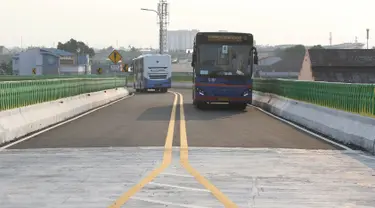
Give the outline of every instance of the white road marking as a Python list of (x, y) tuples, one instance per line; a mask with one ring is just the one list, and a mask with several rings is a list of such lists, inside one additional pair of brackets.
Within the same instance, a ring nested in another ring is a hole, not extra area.
[(263, 109), (256, 106), (250, 105), (253, 107), (254, 107), (260, 111), (278, 120), (279, 120), (304, 132), (320, 139), (332, 144), (346, 150), (354, 151), (354, 150), (348, 147), (333, 141), (315, 133), (306, 129), (291, 122), (273, 114), (264, 110)]
[(176, 206), (180, 207), (191, 208), (211, 208), (209, 207), (198, 206), (192, 205), (182, 204), (169, 202), (156, 200), (149, 199), (138, 197), (133, 197), (130, 199), (133, 199), (147, 202), (159, 204), (166, 205)]
[(192, 191), (208, 192), (210, 192), (209, 190), (205, 189), (194, 188), (181, 186), (167, 184), (163, 184), (154, 182), (151, 182), (148, 184), (153, 185), (165, 187), (168, 187), (182, 189)]
[(165, 172), (160, 174), (162, 175), (166, 175), (173, 176), (184, 177), (193, 178), (193, 176), (189, 175), (182, 174), (178, 174)]
[(69, 119), (60, 123), (54, 125), (45, 129), (34, 133), (28, 136), (21, 139), (15, 141), (4, 146), (0, 147), (0, 151), (2, 151), (10, 147), (22, 142), (30, 139), (36, 136), (53, 129), (78, 119), (89, 114), (114, 104), (123, 100), (134, 96), (136, 94), (133, 94), (126, 96), (117, 100), (99, 107), (95, 108), (84, 113), (75, 117)]

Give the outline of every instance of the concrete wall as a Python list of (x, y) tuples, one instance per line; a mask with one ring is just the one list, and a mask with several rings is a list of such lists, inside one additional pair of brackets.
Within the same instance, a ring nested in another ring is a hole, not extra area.
[(45, 75), (55, 75), (59, 74), (59, 57), (49, 54), (43, 54), (42, 57), (42, 74)]
[(43, 59), (39, 49), (31, 49), (24, 52), (21, 52), (19, 55), (19, 75), (33, 75), (32, 70), (34, 68), (36, 68), (36, 74), (41, 75), (42, 73), (42, 69)]
[(60, 68), (60, 74), (64, 75), (75, 74), (84, 74), (86, 69), (86, 66), (84, 65), (61, 65)]
[(278, 96), (277, 95), (255, 92), (253, 100), (253, 104), (280, 117), (293, 122), (311, 130), (329, 137), (330, 138), (346, 145), (364, 150), (374, 154), (375, 152), (375, 119), (343, 111), (328, 108), (303, 102), (293, 100)]
[(61, 122), (90, 110), (126, 96), (129, 94), (128, 90), (124, 88), (120, 88), (116, 89), (111, 89), (104, 91), (96, 92), (87, 94), (83, 94), (76, 96), (39, 104), (32, 105), (20, 108), (4, 111), (0, 111), (0, 144), (8, 142), (24, 136), (52, 125)]

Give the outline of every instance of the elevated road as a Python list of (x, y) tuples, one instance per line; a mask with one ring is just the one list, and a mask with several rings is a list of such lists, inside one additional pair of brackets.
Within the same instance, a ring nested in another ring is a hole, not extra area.
[(8, 208), (23, 207), (169, 207), (205, 208), (218, 207), (350, 207), (372, 207), (375, 202), (375, 159), (365, 155), (361, 152), (339, 149), (331, 144), (313, 137), (265, 114), (253, 107), (248, 107), (247, 111), (241, 112), (218, 107), (211, 110), (203, 111), (194, 108), (191, 103), (191, 90), (175, 89), (173, 93), (151, 93), (139, 94), (53, 129), (10, 147), (0, 153), (0, 207)]
[[(10, 149), (55, 148), (109, 147), (164, 146), (173, 103), (174, 95), (170, 93), (151, 93), (139, 94), (133, 97), (119, 102), (83, 117), (39, 135), (31, 139), (10, 147)], [(310, 149), (336, 149), (332, 145), (312, 137), (267, 115), (252, 107), (248, 108), (246, 113), (228, 109), (224, 106), (219, 106), (207, 111), (198, 110), (192, 105), (191, 90), (175, 90), (182, 93), (184, 100), (185, 118), (189, 145), (196, 147), (234, 147), (257, 148), (287, 148)], [(175, 127), (176, 132), (173, 142), (173, 146), (180, 146), (179, 128)], [(177, 109), (176, 120), (180, 120), (179, 109)]]

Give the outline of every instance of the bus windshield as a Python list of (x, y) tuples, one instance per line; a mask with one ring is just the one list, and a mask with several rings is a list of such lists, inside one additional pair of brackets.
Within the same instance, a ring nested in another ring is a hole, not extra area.
[(197, 75), (241, 75), (243, 76), (247, 75), (251, 75), (251, 67), (249, 66), (250, 62), (251, 51), (252, 47), (249, 45), (243, 45), (209, 44), (203, 44), (198, 47), (198, 55), (197, 60), (196, 71)]

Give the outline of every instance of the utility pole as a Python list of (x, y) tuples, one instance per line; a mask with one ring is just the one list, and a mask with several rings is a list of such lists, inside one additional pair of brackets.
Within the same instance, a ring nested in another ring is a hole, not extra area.
[(367, 45), (367, 50), (369, 48), (369, 44), (368, 46), (369, 42), (369, 29), (366, 29), (366, 33)]

